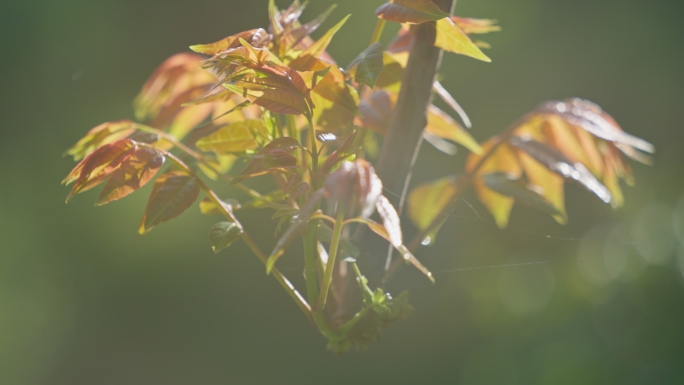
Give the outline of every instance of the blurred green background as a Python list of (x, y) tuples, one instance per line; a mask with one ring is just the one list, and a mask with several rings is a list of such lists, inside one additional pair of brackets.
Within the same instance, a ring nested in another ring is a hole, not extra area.
[[(391, 284), (392, 292), (408, 288), (417, 314), (387, 330), (381, 342), (368, 350), (335, 357), (278, 285), (242, 244), (215, 256), (207, 243), (207, 231), (215, 219), (201, 216), (196, 208), (142, 238), (135, 231), (150, 189), (108, 206), (93, 208), (94, 194), (84, 194), (65, 206), (66, 189), (58, 184), (74, 164), (60, 154), (90, 128), (104, 121), (132, 117), (130, 102), (148, 75), (162, 60), (192, 44), (213, 41), (236, 32), (267, 25), (266, 1), (162, 0), (133, 1), (40, 0), (0, 1), (0, 184), (0, 384), (320, 384), (367, 383), (418, 384), (683, 384), (684, 380), (684, 118), (684, 30), (682, 1), (594, 0), (459, 0), (457, 15), (498, 18), (504, 31), (484, 37), (491, 45), (491, 65), (448, 54), (442, 69), (445, 83), (474, 120), (473, 136), (484, 140), (544, 100), (578, 96), (598, 102), (628, 131), (657, 145), (656, 166), (634, 165), (637, 185), (626, 189), (626, 206), (615, 212), (576, 186), (567, 186), (569, 225), (560, 226), (542, 214), (515, 207), (509, 230), (498, 230), (483, 208), (469, 195), (474, 211), (464, 203), (447, 223), (434, 247), (419, 251), (419, 256), (437, 275), (434, 287), (412, 269), (404, 269)], [(366, 46), (375, 24), (374, 10), (382, 0), (343, 0), (324, 28), (350, 12), (354, 16), (333, 41), (330, 53), (345, 64)], [(425, 146), (413, 181), (417, 183), (462, 169), (465, 150), (452, 159)], [(274, 242), (267, 212), (242, 218), (264, 244)], [(313, 0), (303, 19), (317, 15), (332, 1)], [(282, 268), (292, 277), (302, 275), (294, 258)]]

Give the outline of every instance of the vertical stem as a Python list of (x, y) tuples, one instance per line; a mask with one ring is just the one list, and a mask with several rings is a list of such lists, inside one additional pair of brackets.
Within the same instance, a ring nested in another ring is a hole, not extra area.
[(377, 23), (370, 42), (368, 46), (372, 45), (380, 40), (383, 31), (386, 23), (386, 20), (382, 19), (378, 19)]
[[(213, 191), (182, 161), (172, 154), (165, 152), (165, 155), (175, 164), (182, 169), (189, 175), (194, 177), (205, 194), (216, 206), (225, 218), (236, 223), (242, 231), (241, 237), (247, 244), (254, 253), (261, 261), (266, 266), (268, 258), (266, 255), (242, 227), (240, 223), (233, 214), (223, 203)], [(295, 288), (293, 284), (277, 269), (275, 268), (270, 272), (295, 302), (309, 320), (316, 326), (309, 303), (306, 301)]]
[(309, 221), (304, 239), (305, 267), (305, 278), (307, 290), (307, 298), (310, 303), (314, 304), (317, 302), (318, 294), (318, 290), (316, 266), (316, 253), (317, 239), (316, 234), (318, 222), (318, 219), (310, 219)]
[(344, 209), (338, 205), (338, 213), (334, 227), (330, 245), (329, 256), (326, 266), (320, 292), (315, 310), (320, 311), (324, 309), (329, 290), (332, 280), (332, 276), (336, 261), (336, 258), (339, 247), (339, 243), (341, 236), (341, 232), (344, 225)]
[[(295, 288), (291, 282), (275, 267), (271, 271), (271, 273), (274, 277), (303, 312), (310, 322), (315, 325), (315, 322), (312, 316), (311, 308), (307, 302)], [(244, 231), (241, 237), (265, 266), (268, 258), (251, 237)]]
[(311, 156), (312, 160), (311, 177), (312, 188), (314, 191), (318, 189), (318, 168), (319, 164), (318, 153), (315, 134), (314, 126), (311, 115), (307, 115), (308, 128), (309, 134)]

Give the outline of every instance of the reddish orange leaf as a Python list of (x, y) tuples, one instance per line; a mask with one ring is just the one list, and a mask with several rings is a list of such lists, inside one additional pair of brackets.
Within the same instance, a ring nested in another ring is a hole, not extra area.
[(94, 150), (106, 144), (111, 143), (129, 136), (135, 132), (135, 124), (129, 120), (121, 120), (103, 123), (93, 128), (81, 139), (64, 154), (73, 156), (74, 160), (80, 160), (90, 153)]
[(121, 164), (111, 175), (108, 182), (101, 192), (97, 200), (96, 205), (103, 205), (122, 198), (130, 194), (143, 186), (150, 181), (159, 170), (165, 161), (164, 155), (157, 150), (145, 147), (137, 149), (129, 156)]
[(67, 199), (67, 203), (74, 195), (88, 190), (103, 182), (136, 148), (135, 143), (129, 139), (123, 139), (101, 147), (82, 160), (70, 173), (63, 181), (64, 184), (75, 183)]

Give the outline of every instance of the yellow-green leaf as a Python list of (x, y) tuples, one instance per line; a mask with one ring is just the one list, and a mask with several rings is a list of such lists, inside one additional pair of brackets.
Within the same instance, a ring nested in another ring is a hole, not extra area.
[(425, 130), (441, 138), (451, 140), (462, 145), (467, 148), (472, 152), (478, 154), (482, 153), (482, 149), (478, 143), (469, 133), (447, 114), (435, 106), (431, 105), (429, 108), (428, 119), (428, 123)]
[(473, 43), (466, 33), (461, 30), (450, 18), (445, 18), (436, 22), (436, 33), (435, 46), (449, 52), (465, 55), (486, 62), (491, 62), (491, 59), (484, 54), (479, 47)]
[(237, 153), (258, 148), (258, 142), (256, 141), (255, 134), (263, 135), (267, 135), (266, 128), (262, 119), (251, 119), (243, 121), (237, 122), (220, 128), (211, 134), (200, 139), (196, 143), (197, 148), (203, 151), (212, 151), (218, 154)]
[(348, 15), (330, 29), (320, 38), (314, 43), (310, 46), (305, 49), (300, 55), (301, 57), (310, 56), (317, 58), (324, 52), (334, 36), (339, 30), (346, 22), (351, 15)]
[(410, 218), (416, 227), (422, 231), (427, 229), (438, 217), (448, 203), (450, 202), (457, 192), (454, 178), (449, 177), (443, 178), (420, 185), (413, 189), (408, 198), (408, 213)]
[(435, 3), (429, 0), (395, 0), (392, 2), (381, 5), (376, 11), (377, 18), (402, 23), (408, 23), (415, 24), (430, 21), (435, 21), (449, 16), (449, 14), (440, 9)]

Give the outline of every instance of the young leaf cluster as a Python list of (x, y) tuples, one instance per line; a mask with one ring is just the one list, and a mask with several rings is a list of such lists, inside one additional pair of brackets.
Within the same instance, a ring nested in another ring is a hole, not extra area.
[[(499, 135), (481, 143), (470, 135), (471, 121), (452, 95), (436, 80), (431, 86), (434, 92), (464, 124), (432, 104), (426, 109), (423, 138), (437, 149), (452, 156), (460, 144), (470, 151), (465, 176), (450, 176), (415, 188), (410, 196), (409, 215), (420, 232), (411, 244), (405, 244), (399, 214), (383, 194), (382, 183), (370, 161), (377, 153), (377, 142), (388, 131), (406, 71), (414, 24), (434, 23), (434, 47), (487, 62), (491, 60), (481, 51), (489, 45), (470, 36), (500, 30), (494, 21), (453, 16), (434, 1), (395, 0), (377, 8), (378, 26), (368, 47), (343, 69), (326, 50), (350, 16), (345, 17), (315, 40), (311, 35), (323, 25), (335, 6), (307, 23), (299, 21), (306, 5), (297, 1), (282, 11), (270, 0), (268, 8), (269, 26), (239, 32), (212, 43), (191, 46), (192, 53), (179, 53), (164, 61), (150, 76), (133, 103), (136, 120), (111, 121), (94, 127), (66, 153), (79, 162), (62, 183), (73, 186), (67, 199), (103, 184), (96, 206), (114, 202), (151, 183), (151, 193), (139, 227), (141, 235), (182, 214), (203, 195), (199, 205), (202, 214), (224, 217), (208, 230), (209, 245), (217, 254), (239, 240), (245, 243), (329, 343), (329, 348), (340, 354), (353, 346), (363, 348), (378, 340), (382, 328), (413, 313), (405, 293), (393, 298), (383, 287), (371, 287), (354, 259), (362, 257), (359, 233), (367, 229), (388, 242), (401, 256), (388, 266), (388, 276), (399, 263), (408, 263), (434, 282), (431, 272), (414, 256), (416, 241), (435, 234), (464, 189), (470, 184), (501, 227), (505, 226), (515, 201), (548, 212), (561, 223), (566, 220), (562, 189), (566, 180), (575, 182), (616, 207), (623, 202), (619, 179), (632, 183), (632, 174), (622, 155), (647, 163), (653, 146), (622, 131), (612, 118), (594, 104), (580, 99), (545, 103)], [(255, 242), (238, 218), (256, 209), (270, 210), (278, 226), (271, 253)], [(278, 262), (296, 240), (304, 242), (305, 297), (278, 269)], [(385, 48), (378, 42), (386, 20), (403, 24), (392, 44)], [(257, 191), (248, 186), (252, 178), (270, 177), (275, 187), (268, 191)]]

